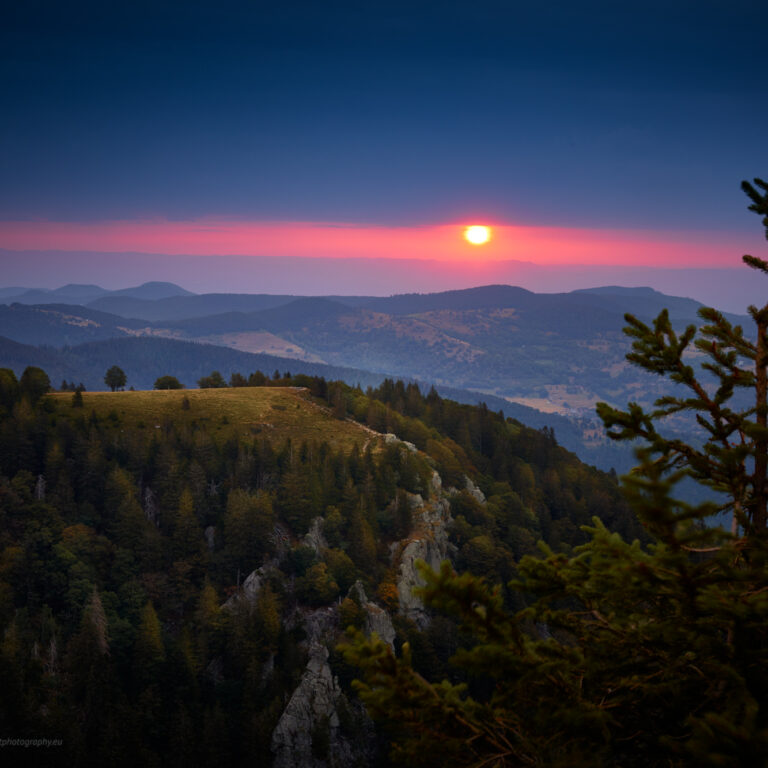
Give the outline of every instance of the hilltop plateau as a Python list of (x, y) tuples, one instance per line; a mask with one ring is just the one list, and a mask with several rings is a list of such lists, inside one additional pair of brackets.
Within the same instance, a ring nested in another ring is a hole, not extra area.
[[(94, 414), (96, 419), (108, 419), (120, 424), (121, 428), (152, 431), (171, 428), (193, 430), (203, 425), (217, 443), (260, 436), (281, 445), (285, 440), (326, 442), (335, 450), (350, 450), (354, 445), (363, 452), (370, 444), (375, 450), (380, 437), (356, 422), (334, 418), (330, 408), (310, 397), (306, 387), (245, 387), (221, 389), (157, 390), (127, 392), (83, 392), (83, 409)], [(59, 392), (50, 394), (49, 398), (58, 419), (70, 420), (77, 417), (79, 411), (71, 407), (72, 394)]]

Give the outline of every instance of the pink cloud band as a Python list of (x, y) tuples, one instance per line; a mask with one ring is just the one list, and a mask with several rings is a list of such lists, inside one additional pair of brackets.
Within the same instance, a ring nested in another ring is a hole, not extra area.
[(492, 225), (493, 238), (486, 246), (472, 246), (462, 238), (464, 227), (472, 222), (450, 225), (392, 227), (329, 223), (293, 222), (259, 222), (219, 219), (181, 221), (149, 220), (88, 222), (18, 221), (0, 222), (0, 247), (9, 250), (43, 250), (180, 254), (196, 256), (223, 255), (361, 258), (432, 259), (444, 261), (488, 261), (517, 260), (550, 265), (639, 265), (661, 267), (736, 267), (741, 253), (759, 250), (758, 242), (734, 233), (668, 232)]

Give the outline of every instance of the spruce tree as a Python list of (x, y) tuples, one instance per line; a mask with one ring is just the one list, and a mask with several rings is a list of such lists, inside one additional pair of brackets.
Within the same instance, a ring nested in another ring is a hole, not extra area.
[[(624, 491), (652, 541), (628, 543), (594, 518), (589, 540), (570, 556), (542, 547), (544, 558), (523, 557), (511, 589), (528, 596), (528, 606), (514, 614), (506, 609), (501, 591), (469, 573), (458, 576), (447, 562), (438, 574), (423, 568), (426, 585), (420, 592), (429, 606), (458, 616), (462, 631), (474, 641), (452, 659), (471, 685), (429, 682), (414, 670), (407, 642), (399, 659), (380, 639), (365, 640), (360, 633), (346, 648), (346, 658), (364, 672), (357, 689), (372, 715), (390, 723), (396, 755), (409, 765), (461, 765), (636, 766), (765, 765), (768, 759), (768, 542), (766, 531), (768, 447), (768, 307), (748, 307), (754, 327), (750, 332), (732, 324), (716, 309), (701, 309), (702, 327), (677, 331), (664, 310), (650, 327), (628, 314), (626, 331), (633, 340), (629, 361), (678, 385), (650, 411), (633, 402), (623, 411), (601, 403), (598, 409), (612, 439), (641, 441), (638, 467), (623, 480)], [(687, 442), (665, 430), (666, 417), (689, 414), (701, 430), (700, 440)], [(675, 485), (686, 477), (719, 493), (696, 505), (674, 497)], [(768, 231), (768, 183), (757, 179), (742, 186)], [(746, 266), (768, 273), (768, 263), (754, 256), (744, 256)], [(731, 525), (712, 525), (724, 512), (731, 516)], [(705, 360), (697, 371), (692, 350)]]

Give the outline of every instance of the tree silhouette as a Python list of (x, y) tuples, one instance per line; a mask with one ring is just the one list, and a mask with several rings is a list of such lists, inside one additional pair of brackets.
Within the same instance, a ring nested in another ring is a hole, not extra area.
[(111, 366), (106, 372), (104, 379), (105, 384), (110, 387), (113, 392), (120, 388), (124, 388), (127, 381), (126, 375), (120, 367), (116, 366)]
[(50, 379), (45, 371), (38, 367), (34, 366), (28, 366), (24, 371), (19, 382), (19, 389), (22, 396), (27, 395), (33, 404), (51, 389)]
[(169, 375), (165, 375), (158, 378), (154, 383), (154, 390), (160, 390), (181, 389), (184, 387), (175, 376)]

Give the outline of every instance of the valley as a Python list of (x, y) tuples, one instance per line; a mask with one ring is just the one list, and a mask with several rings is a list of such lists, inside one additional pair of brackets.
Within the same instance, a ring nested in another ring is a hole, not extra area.
[[(489, 406), (532, 424), (554, 426), (563, 444), (591, 463), (625, 472), (632, 464), (631, 450), (607, 442), (593, 410), (598, 400), (617, 405), (632, 400), (647, 404), (670, 391), (667, 383), (626, 363), (629, 341), (621, 331), (624, 311), (633, 311), (648, 323), (664, 307), (679, 329), (697, 321), (698, 303), (645, 289), (605, 288), (561, 294), (537, 294), (510, 286), (492, 286), (433, 294), (406, 294), (384, 298), (359, 296), (306, 297), (233, 294), (192, 295), (172, 285), (153, 285), (94, 297), (85, 296), (86, 305), (13, 303), (0, 306), (0, 336), (29, 346), (19, 358), (18, 371), (38, 360), (60, 378), (83, 380), (89, 390), (103, 387), (101, 369), (121, 360), (134, 387), (146, 388), (167, 371), (166, 359), (188, 387), (215, 369), (224, 375), (279, 368), (343, 379), (351, 384), (376, 385), (387, 376), (420, 382), (423, 389), (432, 386), (466, 402), (488, 401)], [(676, 430), (690, 430), (683, 419), (671, 422)], [(51, 292), (50, 301), (60, 301), (68, 292)], [(40, 292), (28, 292), (21, 298), (40, 300)], [(56, 363), (50, 360), (66, 347), (66, 356)], [(727, 315), (732, 322), (743, 322), (743, 317)], [(9, 348), (6, 364), (14, 365)]]

